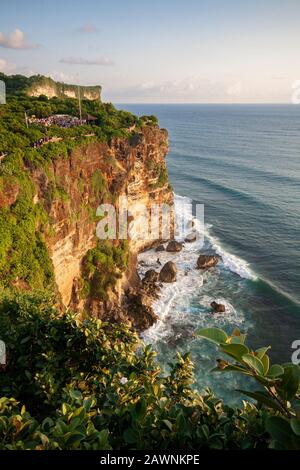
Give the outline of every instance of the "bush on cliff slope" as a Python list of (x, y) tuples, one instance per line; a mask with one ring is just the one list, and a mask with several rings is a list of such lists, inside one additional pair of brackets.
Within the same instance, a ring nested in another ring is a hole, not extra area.
[[(10, 155), (10, 159), (1, 164), (0, 173), (0, 198), (4, 198), (2, 207), (0, 206), (0, 286), (8, 286), (13, 283), (17, 285), (22, 281), (23, 287), (28, 286), (36, 288), (51, 287), (53, 280), (52, 264), (44, 242), (44, 236), (49, 228), (47, 213), (41, 204), (33, 202), (35, 189), (29, 174), (24, 170), (21, 150), (17, 150)], [(9, 198), (13, 197), (12, 204), (5, 204), (5, 197)]]
[(83, 287), (82, 291), (83, 297), (91, 296), (91, 298), (102, 301), (107, 299), (109, 290), (116, 284), (117, 279), (121, 278), (122, 274), (126, 269), (128, 261), (128, 242), (125, 240), (115, 245), (110, 242), (112, 241), (98, 240), (96, 247), (88, 251), (83, 260)]
[[(163, 376), (151, 348), (142, 346), (134, 332), (128, 326), (110, 324), (91, 319), (80, 322), (70, 314), (59, 316), (50, 299), (39, 295), (4, 295), (0, 309), (0, 333), (7, 346), (7, 365), (0, 373), (0, 385), (3, 396), (0, 400), (0, 448), (5, 449), (141, 449), (188, 448), (192, 449), (211, 448), (264, 448), (270, 445), (272, 433), (277, 431), (276, 440), (281, 439), (282, 434), (273, 421), (273, 427), (265, 426), (269, 418), (285, 420), (281, 411), (272, 409), (265, 403), (257, 405), (244, 402), (243, 409), (234, 409), (226, 406), (208, 390), (201, 396), (193, 387), (193, 365), (188, 355), (178, 356), (167, 376)], [(299, 432), (299, 424), (294, 420), (293, 427), (295, 435)]]

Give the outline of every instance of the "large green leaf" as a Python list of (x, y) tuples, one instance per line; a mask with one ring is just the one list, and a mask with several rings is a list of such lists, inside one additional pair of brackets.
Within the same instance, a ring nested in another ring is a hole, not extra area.
[(268, 372), (268, 377), (277, 377), (284, 374), (284, 370), (282, 366), (275, 364), (271, 366)]
[(250, 368), (255, 370), (258, 373), (262, 375), (264, 374), (264, 366), (260, 359), (259, 359), (251, 354), (245, 354), (242, 358), (242, 359)]
[(245, 343), (246, 335), (247, 334), (242, 334), (238, 336), (234, 336), (230, 337), (230, 343), (235, 344), (243, 344)]
[(228, 338), (227, 334), (221, 329), (217, 328), (206, 328), (198, 330), (197, 335), (204, 338), (209, 340), (217, 344), (226, 343), (226, 342)]
[(246, 338), (246, 334), (242, 334), (238, 328), (235, 328), (232, 333), (231, 337), (229, 338), (229, 342), (232, 343), (244, 344)]
[(249, 350), (245, 345), (241, 344), (223, 344), (223, 342), (220, 346), (220, 349), (224, 352), (231, 357), (240, 361), (242, 360), (242, 356), (249, 353)]
[(287, 364), (283, 366), (284, 370), (284, 374), (280, 377), (281, 379), (281, 384), (279, 388), (278, 388), (281, 394), (285, 400), (291, 400), (295, 395), (299, 387), (300, 377), (300, 370), (299, 366), (292, 364)]
[(264, 354), (260, 359), (263, 364), (264, 368), (264, 375), (266, 375), (268, 373), (269, 369), (270, 360), (268, 355), (266, 354)]
[(291, 427), (289, 421), (283, 417), (277, 416), (270, 416), (266, 421), (266, 428), (269, 433), (274, 441), (280, 444), (280, 447), (287, 450), (296, 448)]
[(259, 359), (263, 359), (262, 358), (268, 351), (269, 350), (271, 349), (271, 346), (266, 346), (268, 347), (263, 347), (256, 350), (256, 354)]

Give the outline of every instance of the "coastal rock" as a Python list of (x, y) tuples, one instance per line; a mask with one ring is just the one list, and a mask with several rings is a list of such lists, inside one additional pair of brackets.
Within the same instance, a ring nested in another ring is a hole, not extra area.
[[(132, 321), (135, 328), (139, 331), (145, 330), (149, 328), (156, 322), (158, 318), (152, 307), (153, 295), (148, 294), (146, 290), (141, 289), (137, 290), (130, 288), (127, 293), (126, 304), (127, 302), (126, 309), (128, 312), (130, 309), (130, 318)], [(150, 293), (153, 294), (153, 292)]]
[(165, 251), (165, 248), (163, 244), (161, 244), (157, 246), (155, 250), (156, 252), (160, 252)]
[(190, 243), (195, 242), (197, 239), (198, 233), (196, 232), (192, 232), (188, 234), (185, 238), (185, 242)]
[(161, 282), (170, 283), (175, 282), (176, 280), (177, 269), (176, 264), (171, 261), (168, 261), (163, 267), (160, 272), (159, 278)]
[(143, 307), (140, 307), (136, 310), (133, 309), (131, 312), (131, 317), (133, 320), (133, 324), (135, 328), (139, 331), (143, 331), (148, 329), (154, 324), (155, 324), (158, 319), (158, 317), (154, 311), (152, 307), (145, 306), (141, 306)]
[(180, 252), (182, 249), (183, 248), (182, 243), (178, 242), (175, 240), (171, 240), (168, 244), (166, 248), (166, 251), (169, 252)]
[(159, 278), (159, 273), (154, 270), (155, 269), (149, 269), (145, 274), (143, 279), (143, 283), (156, 282), (158, 282)]
[(214, 267), (218, 264), (219, 260), (219, 259), (217, 256), (213, 255), (201, 255), (198, 257), (197, 264), (198, 269), (208, 269)]
[(215, 313), (224, 313), (225, 311), (225, 305), (217, 303), (218, 302), (212, 301), (214, 302), (210, 302), (212, 303), (210, 304), (213, 309)]

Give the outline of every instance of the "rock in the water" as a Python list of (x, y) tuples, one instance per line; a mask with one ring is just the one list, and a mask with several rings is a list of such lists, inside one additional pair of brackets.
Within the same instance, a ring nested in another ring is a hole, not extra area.
[(194, 227), (195, 225), (195, 221), (196, 220), (192, 219), (191, 220), (187, 222), (187, 228), (189, 229)]
[(214, 301), (210, 304), (214, 311), (214, 312), (219, 313), (224, 313), (225, 311), (225, 305), (217, 303), (217, 302)]
[(192, 232), (185, 236), (185, 242), (190, 243), (194, 242), (198, 239), (197, 238), (198, 233), (196, 232)]
[(160, 252), (165, 251), (165, 248), (163, 244), (161, 244), (157, 246), (155, 250), (156, 252)]
[(198, 258), (197, 263), (197, 267), (200, 269), (207, 269), (213, 267), (214, 267), (218, 264), (219, 260), (220, 259), (216, 256), (212, 255), (200, 255)]
[(168, 244), (166, 248), (166, 251), (171, 252), (180, 252), (182, 249), (182, 243), (178, 242), (175, 240), (171, 240)]
[(159, 273), (154, 270), (155, 269), (149, 269), (145, 274), (143, 280), (143, 282), (148, 282), (146, 283), (153, 282), (158, 282), (159, 278)]
[(168, 261), (163, 267), (160, 272), (159, 278), (161, 282), (170, 283), (175, 282), (176, 280), (177, 269), (176, 264), (171, 261)]

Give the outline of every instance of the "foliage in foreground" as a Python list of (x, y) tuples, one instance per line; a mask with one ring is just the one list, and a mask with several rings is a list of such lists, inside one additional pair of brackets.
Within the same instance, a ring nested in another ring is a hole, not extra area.
[(230, 372), (236, 372), (253, 378), (259, 384), (259, 390), (253, 392), (240, 390), (241, 393), (255, 400), (262, 406), (272, 411), (274, 414), (270, 414), (265, 423), (266, 430), (271, 435), (272, 439), (270, 447), (277, 449), (300, 449), (300, 367), (292, 363), (270, 365), (270, 359), (267, 353), (271, 346), (259, 348), (255, 351), (250, 350), (245, 344), (246, 335), (242, 334), (236, 329), (230, 337), (223, 330), (216, 328), (201, 329), (198, 333), (200, 336), (218, 344), (220, 351), (230, 357), (234, 362), (221, 359), (218, 360), (218, 365), (215, 371)]
[[(168, 448), (205, 449), (265, 448), (270, 445), (272, 433), (268, 423), (271, 418), (288, 420), (281, 409), (275, 409), (264, 403), (256, 404), (244, 402), (243, 409), (234, 409), (226, 406), (208, 390), (201, 396), (193, 387), (193, 365), (188, 355), (178, 356), (168, 375), (163, 376), (150, 347), (144, 347), (129, 326), (104, 323), (94, 319), (79, 321), (69, 313), (59, 315), (50, 298), (35, 294), (3, 294), (0, 310), (0, 337), (7, 345), (7, 367), (0, 372), (0, 449), (164, 449)], [(222, 337), (222, 344), (231, 345), (235, 341), (232, 337)]]

